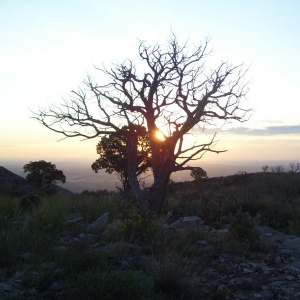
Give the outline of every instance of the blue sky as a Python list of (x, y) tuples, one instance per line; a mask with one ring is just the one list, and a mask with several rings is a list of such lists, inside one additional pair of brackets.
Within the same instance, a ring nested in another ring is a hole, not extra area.
[(211, 47), (215, 50), (213, 58), (217, 60), (227, 60), (235, 64), (243, 63), (250, 67), (248, 78), (251, 83), (246, 105), (254, 109), (252, 118), (244, 124), (234, 123), (227, 125), (219, 136), (219, 147), (230, 150), (218, 156), (210, 155), (203, 159), (217, 161), (227, 160), (288, 159), (295, 161), (300, 161), (300, 101), (299, 97), (300, 75), (300, 1), (215, 1), (156, 1), (101, 1), (87, 0), (61, 1), (1, 0), (0, 5), (0, 118), (1, 122), (0, 143), (0, 158), (5, 159), (23, 158), (29, 160), (45, 159), (51, 161), (68, 158), (96, 158), (95, 146), (97, 141), (93, 140), (82, 142), (76, 139), (59, 142), (60, 136), (46, 129), (33, 119), (32, 111), (54, 104), (60, 104), (63, 98), (67, 98), (70, 91), (77, 88), (88, 73), (96, 79), (102, 80), (92, 66), (121, 62), (126, 58), (137, 59), (138, 39), (146, 40), (149, 44), (158, 43), (164, 44), (169, 37), (172, 30), (182, 42), (189, 38), (191, 43), (197, 44), (207, 36), (211, 37)]

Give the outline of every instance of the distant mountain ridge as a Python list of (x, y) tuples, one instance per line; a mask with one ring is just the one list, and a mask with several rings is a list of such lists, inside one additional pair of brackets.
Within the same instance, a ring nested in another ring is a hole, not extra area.
[[(37, 190), (38, 189), (34, 186), (28, 183), (26, 179), (16, 174), (1, 166), (0, 167), (0, 195), (8, 192), (18, 196), (25, 194), (33, 190)], [(61, 187), (57, 185), (51, 185), (57, 189), (61, 194), (68, 195), (74, 194), (71, 191)]]

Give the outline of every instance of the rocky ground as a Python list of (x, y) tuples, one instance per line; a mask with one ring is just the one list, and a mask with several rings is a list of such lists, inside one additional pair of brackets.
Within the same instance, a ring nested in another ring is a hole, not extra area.
[[(265, 227), (257, 227), (260, 237), (260, 245), (264, 245), (265, 250), (254, 251), (239, 249), (216, 251), (216, 240), (221, 239), (230, 233), (227, 226), (217, 229), (204, 225), (199, 217), (185, 217), (170, 223), (162, 219), (164, 230), (171, 232), (181, 230), (188, 227), (203, 230), (205, 238), (197, 240), (190, 248), (189, 254), (180, 266), (183, 280), (189, 284), (189, 294), (191, 299), (300, 299), (300, 237), (293, 236)], [(34, 254), (30, 253), (21, 253), (24, 264), (19, 264), (19, 270), (9, 262), (0, 269), (0, 299), (64, 299), (65, 286), (59, 279), (62, 271), (59, 265), (52, 262), (44, 262), (28, 269), (25, 262)], [(103, 226), (108, 219), (107, 213), (94, 224), (84, 224), (80, 214), (71, 214), (68, 222), (82, 225), (82, 233), (76, 233), (69, 231), (65, 231), (58, 234), (53, 244), (53, 251), (60, 253), (66, 252), (70, 243), (89, 242), (88, 251), (106, 253), (109, 258), (122, 269), (146, 270), (150, 266), (154, 268), (159, 266), (158, 259), (146, 251), (141, 245), (128, 243), (113, 243), (103, 242), (102, 235), (94, 234), (98, 226)], [(117, 247), (122, 247), (122, 253), (127, 255), (117, 256), (113, 254)], [(38, 282), (39, 289), (35, 286), (34, 282)], [(169, 261), (170, 264), (176, 264), (176, 261)], [(232, 244), (233, 248), (241, 246)], [(44, 276), (50, 272), (51, 276)]]

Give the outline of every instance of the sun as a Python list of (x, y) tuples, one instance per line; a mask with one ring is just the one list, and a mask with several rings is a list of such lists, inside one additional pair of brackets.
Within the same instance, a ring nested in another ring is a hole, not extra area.
[(162, 141), (166, 140), (165, 139), (165, 138), (164, 134), (160, 131), (156, 131), (155, 135), (157, 139), (158, 139)]

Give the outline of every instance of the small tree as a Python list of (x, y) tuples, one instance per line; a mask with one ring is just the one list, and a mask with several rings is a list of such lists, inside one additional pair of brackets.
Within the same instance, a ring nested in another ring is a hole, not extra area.
[(44, 186), (48, 187), (52, 184), (59, 182), (65, 183), (66, 182), (66, 178), (62, 171), (61, 170), (57, 170), (55, 164), (50, 163), (52, 162), (47, 162), (43, 160), (39, 160), (41, 161), (35, 161), (33, 162), (31, 161), (23, 167), (25, 173), (29, 173), (26, 177), (27, 181), (32, 184), (36, 185), (39, 189), (43, 188)]
[(270, 167), (271, 172), (274, 173), (282, 173), (286, 170), (285, 169), (283, 165), (276, 165), (278, 166), (274, 166)]
[[(112, 134), (102, 137), (96, 147), (97, 154), (101, 156), (90, 166), (97, 174), (99, 170), (104, 169), (106, 173), (111, 174), (115, 172), (118, 176), (122, 184), (123, 191), (126, 192), (130, 191), (130, 186), (128, 178), (128, 169), (127, 167), (128, 163), (126, 153), (127, 155), (127, 138), (126, 134)], [(149, 136), (147, 132), (145, 127), (141, 126), (136, 126), (136, 130), (140, 133), (138, 134), (137, 155), (137, 164), (136, 175), (138, 176), (143, 173), (147, 171), (150, 166), (150, 157), (151, 151), (149, 141)], [(129, 127), (125, 126), (121, 130), (128, 131)]]
[(265, 166), (262, 166), (262, 169), (264, 173), (267, 172), (269, 167), (267, 165), (263, 165)]
[(201, 167), (196, 167), (191, 171), (190, 176), (194, 178), (194, 180), (199, 181), (205, 179), (207, 179), (208, 178), (207, 173), (208, 172), (204, 171)]
[(300, 163), (291, 163), (289, 164), (290, 172), (293, 173), (298, 173), (296, 172), (300, 171)]

